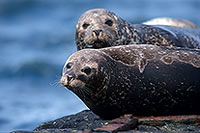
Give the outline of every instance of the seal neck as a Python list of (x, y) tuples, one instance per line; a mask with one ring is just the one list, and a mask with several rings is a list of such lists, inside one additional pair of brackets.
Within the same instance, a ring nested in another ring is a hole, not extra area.
[(119, 24), (118, 37), (118, 43), (119, 41), (118, 45), (124, 45), (133, 44), (137, 44), (141, 43), (140, 34), (137, 29), (137, 28), (134, 27), (134, 25), (126, 21), (121, 18), (119, 18), (119, 22), (118, 26)]

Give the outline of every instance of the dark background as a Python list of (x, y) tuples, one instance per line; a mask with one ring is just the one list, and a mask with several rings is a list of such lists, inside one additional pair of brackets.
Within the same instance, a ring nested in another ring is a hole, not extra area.
[(80, 15), (89, 9), (96, 8), (105, 8), (114, 12), (119, 16), (132, 23), (139, 23), (157, 17), (164, 17), (183, 18), (189, 20), (198, 25), (200, 25), (200, 0), (156, 0), (152, 1), (148, 0), (95, 0), (0, 0), (0, 92), (0, 131), (25, 130), (31, 130), (42, 122), (52, 120), (67, 115), (75, 113), (87, 108), (75, 95), (61, 86), (59, 82), (63, 65), (68, 57), (76, 50), (74, 34), (75, 34), (75, 27)]

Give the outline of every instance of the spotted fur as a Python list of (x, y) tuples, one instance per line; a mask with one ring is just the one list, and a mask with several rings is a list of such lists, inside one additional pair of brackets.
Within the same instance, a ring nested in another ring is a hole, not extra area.
[[(192, 48), (200, 48), (200, 29), (198, 28), (194, 29), (190, 28), (184, 28), (180, 27), (155, 25), (135, 24), (131, 24), (116, 15), (112, 12), (104, 9), (94, 9), (86, 12), (81, 16), (76, 27), (76, 41), (77, 49), (79, 50), (87, 48), (101, 48), (121, 45), (138, 44), (150, 44), (162, 46), (174, 46)], [(112, 25), (107, 25), (110, 23), (107, 23), (108, 20), (112, 21)]]

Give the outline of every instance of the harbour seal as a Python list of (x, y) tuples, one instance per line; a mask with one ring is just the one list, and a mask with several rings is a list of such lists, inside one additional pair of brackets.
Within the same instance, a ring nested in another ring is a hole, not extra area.
[(96, 49), (84, 49), (75, 53), (69, 58), (64, 66), (61, 81), (62, 85), (66, 87), (73, 92), (96, 114), (105, 119), (112, 119), (120, 116), (124, 114), (129, 114), (146, 116), (151, 115), (177, 115), (200, 114), (199, 102), (200, 100), (200, 50), (189, 49), (185, 48), (150, 45), (139, 45), (114, 46), (108, 48)]
[(161, 18), (163, 17), (159, 18), (156, 18), (149, 20), (145, 22), (143, 22), (143, 24), (150, 25), (163, 25), (172, 26), (186, 28), (192, 28), (196, 29), (194, 28), (199, 28), (198, 26), (187, 20), (181, 19), (169, 18), (165, 17)]
[(151, 44), (165, 46), (173, 46), (193, 48), (200, 48), (200, 29), (198, 28), (194, 29), (190, 28), (185, 28), (170, 26), (153, 25), (137, 24), (131, 24), (116, 15), (112, 12), (104, 9), (93, 9), (86, 12), (80, 17), (77, 25), (76, 26), (76, 34), (75, 36), (77, 48), (79, 50), (86, 48), (101, 48), (113, 46), (133, 44)]

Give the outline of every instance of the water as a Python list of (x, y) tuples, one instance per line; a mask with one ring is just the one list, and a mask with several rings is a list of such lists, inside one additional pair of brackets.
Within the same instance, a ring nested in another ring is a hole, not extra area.
[(173, 0), (165, 1), (155, 0), (150, 2), (149, 0), (125, 0), (121, 1), (113, 0), (108, 1), (106, 0), (97, 1), (91, 0), (12, 0), (0, 0), (0, 87), (1, 91), (0, 96), (0, 131), (5, 132), (16, 130), (32, 130), (40, 123), (58, 118), (66, 115), (73, 114), (87, 108), (76, 96), (59, 84), (59, 80), (61, 76), (62, 67), (66, 60), (76, 49), (74, 36), (75, 32), (75, 26), (81, 14), (88, 9), (97, 8), (105, 8), (111, 10), (123, 18), (133, 23), (138, 23), (156, 17), (170, 17), (187, 19), (200, 26), (200, 19), (199, 15), (200, 9), (200, 0)]

